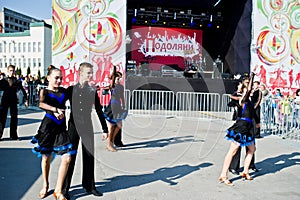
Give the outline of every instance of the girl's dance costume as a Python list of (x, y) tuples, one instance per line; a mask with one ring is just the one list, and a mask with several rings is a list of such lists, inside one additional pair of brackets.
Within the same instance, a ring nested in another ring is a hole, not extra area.
[(123, 120), (127, 117), (128, 111), (122, 108), (120, 99), (121, 100), (123, 96), (124, 98), (124, 86), (120, 84), (118, 84), (112, 89), (111, 90), (111, 98), (109, 104), (104, 109), (104, 115), (107, 121), (111, 122), (109, 123), (115, 124), (118, 122)]
[[(45, 115), (38, 130), (38, 132), (32, 139), (31, 143), (35, 144), (35, 147), (31, 150), (37, 155), (41, 156), (41, 154), (50, 154), (53, 152), (58, 155), (62, 155), (66, 153), (75, 155), (76, 151), (72, 151), (72, 145), (68, 134), (66, 130), (66, 119), (65, 117), (59, 120), (55, 117), (53, 112), (47, 110)], [(66, 109), (65, 105), (67, 98), (66, 93), (66, 89), (60, 87), (57, 93), (51, 90), (45, 89), (42, 91), (44, 96), (43, 98), (43, 102), (51, 106), (61, 109)]]
[(252, 133), (251, 131), (253, 130), (253, 125), (252, 118), (255, 117), (254, 110), (254, 109), (250, 100), (249, 100), (244, 103), (244, 104), (240, 118), (229, 128), (226, 131), (227, 133), (225, 137), (228, 140), (232, 141), (237, 144), (241, 146), (248, 146), (254, 143), (255, 143), (255, 138)]

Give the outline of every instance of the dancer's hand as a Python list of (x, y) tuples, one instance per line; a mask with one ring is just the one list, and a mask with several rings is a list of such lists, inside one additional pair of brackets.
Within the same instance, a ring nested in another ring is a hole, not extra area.
[(64, 112), (66, 110), (57, 108), (57, 112), (54, 113), (55, 117), (59, 120), (65, 117)]
[(107, 139), (108, 137), (108, 133), (103, 132), (102, 135), (102, 139), (103, 141)]
[(25, 107), (28, 108), (28, 100), (26, 100), (25, 103)]
[(260, 123), (257, 123), (256, 126), (256, 128), (260, 128)]

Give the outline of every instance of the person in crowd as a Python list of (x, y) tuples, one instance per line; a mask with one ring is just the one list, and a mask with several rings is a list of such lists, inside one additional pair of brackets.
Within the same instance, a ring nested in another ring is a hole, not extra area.
[(281, 118), (280, 125), (283, 127), (287, 127), (288, 129), (286, 130), (289, 130), (292, 124), (290, 123), (288, 123), (288, 119), (291, 113), (292, 107), (293, 98), (292, 95), (285, 95), (287, 96), (283, 96), (279, 102), (280, 112), (280, 120)]
[(4, 79), (5, 77), (5, 73), (4, 73), (0, 71), (0, 80)]
[(279, 103), (283, 97), (283, 96), (280, 89), (278, 88), (277, 88), (274, 95), (273, 94), (272, 103), (272, 116), (274, 116), (274, 120), (273, 118), (274, 123), (277, 127), (278, 129), (281, 121), (282, 121), (282, 117), (280, 113), (280, 105)]
[(236, 153), (240, 147), (247, 146), (248, 148), (245, 159), (244, 164), (244, 169), (241, 175), (243, 179), (252, 180), (252, 178), (249, 174), (249, 168), (253, 155), (255, 151), (255, 138), (252, 134), (250, 130), (253, 129), (253, 116), (255, 118), (254, 109), (249, 97), (250, 97), (251, 90), (253, 83), (253, 79), (254, 75), (252, 72), (250, 79), (250, 83), (247, 89), (243, 94), (242, 98), (240, 101), (240, 105), (242, 108), (242, 112), (240, 117), (231, 127), (227, 129), (227, 133), (225, 137), (227, 140), (231, 141), (230, 147), (225, 157), (223, 166), (222, 171), (219, 178), (220, 183), (224, 183), (229, 186), (233, 186), (233, 183), (229, 179), (227, 175), (228, 173), (229, 167), (233, 157)]
[[(260, 105), (262, 98), (262, 93), (259, 86), (260, 86), (260, 82), (258, 81), (254, 81), (253, 86), (252, 92), (251, 95), (251, 101), (253, 105), (255, 111), (256, 117), (257, 118), (253, 118), (258, 120), (254, 120), (254, 134), (255, 138), (262, 138), (260, 134), (260, 128), (256, 128), (256, 127), (260, 127), (260, 112), (261, 108)], [(258, 126), (255, 125), (258, 124)]]
[(261, 107), (263, 119), (266, 124), (270, 123), (269, 122), (270, 110), (269, 112), (270, 100), (271, 96), (269, 90), (267, 89), (265, 84), (260, 84), (260, 89), (262, 93)]
[(7, 117), (8, 111), (8, 107), (10, 110), (10, 117), (11, 115), (10, 124), (10, 138), (13, 140), (20, 140), (17, 133), (18, 117), (17, 119), (18, 111), (18, 107), (17, 109), (18, 102), (18, 98), (17, 94), (20, 89), (23, 93), (24, 98), (26, 99), (25, 104), (26, 109), (28, 107), (28, 103), (27, 96), (26, 92), (22, 86), (22, 83), (16, 79), (15, 74), (15, 66), (10, 64), (7, 68), (7, 77), (1, 80), (2, 89), (1, 90), (3, 91), (1, 103), (0, 116), (0, 139), (2, 137)]
[(118, 133), (122, 128), (122, 120), (126, 119), (127, 113), (127, 111), (123, 108), (125, 108), (124, 87), (121, 83), (122, 73), (116, 71), (116, 66), (114, 66), (113, 72), (111, 76), (112, 83), (109, 87), (109, 88), (111, 92), (111, 97), (110, 101), (108, 105), (105, 109), (104, 114), (109, 124), (110, 129), (107, 141), (107, 146), (106, 146), (109, 151), (115, 152), (117, 151), (115, 147), (114, 146), (114, 142), (115, 138)]
[(60, 86), (62, 79), (62, 74), (60, 70), (54, 67), (48, 68), (47, 78), (49, 82), (48, 87), (41, 90), (40, 95), (39, 103), (39, 107), (46, 111), (46, 113), (43, 119), (36, 135), (32, 137), (31, 143), (35, 144), (35, 147), (33, 148), (33, 152), (42, 157), (41, 166), (42, 170), (43, 182), (43, 186), (39, 194), (39, 198), (44, 198), (48, 195), (49, 183), (49, 174), (50, 170), (51, 154), (54, 153), (61, 156), (61, 161), (58, 173), (57, 181), (55, 189), (53, 195), (55, 199), (60, 200), (66, 200), (62, 192), (62, 187), (68, 168), (71, 158), (71, 154), (76, 154), (76, 150), (73, 150), (70, 138), (66, 130), (65, 105), (67, 99), (66, 96), (66, 89)]
[(300, 124), (299, 120), (300, 114), (300, 89), (297, 89), (296, 91), (296, 95), (294, 101), (294, 105), (293, 120), (293, 128), (298, 128), (299, 130)]
[(231, 101), (228, 104), (228, 106), (233, 108), (233, 112), (232, 119), (234, 121), (236, 120), (239, 114), (237, 113), (240, 111), (239, 106), (240, 108), (239, 103), (239, 99), (241, 98), (243, 91), (243, 83), (241, 82), (240, 81), (237, 87), (237, 90), (232, 94), (230, 96)]
[[(84, 62), (80, 64), (79, 69), (79, 79), (78, 83), (73, 86), (69, 86), (67, 90), (67, 96), (70, 102), (71, 109), (70, 118), (68, 124), (68, 132), (71, 139), (73, 145), (73, 149), (78, 149), (79, 141), (81, 138), (82, 150), (82, 186), (88, 194), (92, 194), (96, 196), (101, 196), (103, 195), (100, 191), (96, 190), (95, 184), (94, 171), (94, 134), (91, 116), (92, 108), (94, 104), (96, 112), (101, 124), (103, 131), (103, 138), (107, 137), (108, 132), (108, 128), (103, 113), (102, 108), (98, 94), (94, 88), (89, 85), (89, 83), (93, 76), (93, 68), (92, 64)], [(71, 157), (71, 161), (63, 187), (63, 192), (65, 196), (69, 199), (70, 198), (69, 191), (72, 178), (74, 170), (76, 158), (76, 154)]]

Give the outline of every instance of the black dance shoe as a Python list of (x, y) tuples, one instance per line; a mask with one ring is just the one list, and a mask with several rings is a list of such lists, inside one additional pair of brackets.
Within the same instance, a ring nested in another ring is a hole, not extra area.
[(254, 172), (259, 172), (259, 170), (255, 167), (251, 167), (250, 169)]
[(115, 146), (120, 147), (126, 147), (126, 145), (125, 145), (121, 142), (119, 143), (115, 143)]
[(230, 172), (235, 175), (239, 175), (239, 172), (237, 170), (233, 169), (229, 169)]
[(65, 193), (65, 195), (63, 192), (64, 197), (68, 200), (70, 200), (70, 194), (69, 193)]
[(10, 138), (11, 140), (20, 141), (22, 140), (18, 137), (14, 137), (16, 138)]
[(93, 194), (95, 196), (103, 196), (103, 194), (99, 191), (95, 189), (91, 190), (87, 190), (85, 191), (89, 194)]

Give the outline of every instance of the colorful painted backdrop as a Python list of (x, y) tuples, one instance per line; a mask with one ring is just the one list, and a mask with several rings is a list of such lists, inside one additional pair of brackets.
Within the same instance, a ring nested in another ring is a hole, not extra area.
[(112, 70), (113, 65), (118, 66), (118, 70), (124, 73), (126, 48), (125, 44), (126, 24), (126, 1), (122, 0), (52, 0), (53, 12), (53, 17), (52, 27), (53, 33), (52, 37), (53, 45), (53, 64), (61, 69), (64, 77), (63, 86), (68, 86), (73, 84), (77, 81), (78, 75), (78, 67), (81, 62), (89, 62), (93, 64), (94, 68), (94, 74), (93, 81), (95, 85), (102, 88), (109, 83), (108, 77)]
[(289, 94), (295, 92), (296, 89), (300, 88), (300, 9), (300, 4), (299, 0), (253, 0), (253, 24), (251, 62), (251, 68), (258, 76), (260, 81), (266, 84), (268, 88), (273, 91), (277, 88), (280, 88), (284, 94)]

